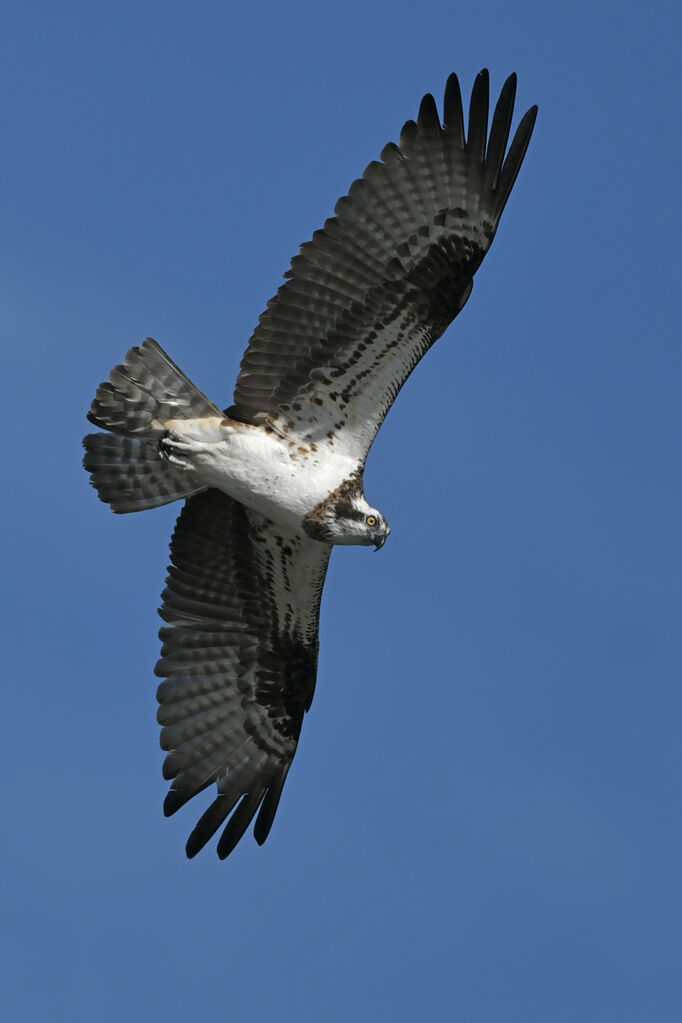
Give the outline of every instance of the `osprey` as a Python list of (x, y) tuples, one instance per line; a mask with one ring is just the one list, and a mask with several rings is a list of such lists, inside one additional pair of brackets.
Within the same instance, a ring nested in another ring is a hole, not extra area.
[(231, 852), (257, 813), (253, 836), (262, 845), (269, 832), (316, 683), (320, 599), (333, 545), (383, 546), (390, 532), (386, 518), (364, 498), (363, 472), (370, 445), (408, 375), (469, 300), (474, 275), (489, 248), (528, 147), (537, 112), (535, 105), (523, 116), (507, 152), (516, 86), (515, 74), (505, 81), (488, 131), (489, 78), (484, 69), (473, 84), (466, 135), (459, 84), (454, 73), (446, 82), (443, 125), (431, 94), (423, 98), (417, 120), (405, 123), (398, 145), (389, 143), (336, 205), (334, 215), (293, 260), (285, 281), (262, 315), (244, 354), (231, 408), (223, 411), (199, 391), (153, 339), (133, 348), (98, 389), (87, 419), (105, 432), (86, 436), (84, 465), (101, 499), (119, 513), (139, 511), (186, 498), (171, 541), (171, 564), (163, 597), (158, 699), (164, 777), (172, 781), (163, 809), (170, 816), (203, 789), (217, 782), (217, 794), (189, 837), (186, 853), (192, 858), (227, 820), (216, 850), (222, 859)]

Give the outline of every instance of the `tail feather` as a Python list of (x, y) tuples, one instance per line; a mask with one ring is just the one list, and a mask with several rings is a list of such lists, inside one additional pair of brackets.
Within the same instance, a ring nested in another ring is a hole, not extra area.
[(222, 416), (222, 412), (189, 380), (153, 339), (148, 338), (141, 346), (130, 349), (121, 365), (112, 370), (109, 381), (99, 386), (88, 416), (90, 422), (99, 427), (126, 436), (134, 436), (153, 430), (163, 432), (163, 422), (170, 419), (188, 419), (209, 416)]
[(145, 510), (161, 506), (186, 497), (205, 489), (204, 485), (192, 486), (191, 478), (185, 470), (175, 468), (160, 457), (157, 440), (149, 441), (103, 433), (86, 435), (83, 442), (86, 449), (83, 465), (91, 475), (91, 481), (102, 501), (110, 505), (113, 511), (120, 514)]
[(191, 472), (169, 463), (160, 452), (159, 442), (167, 433), (167, 421), (222, 416), (222, 412), (192, 383), (152, 339), (147, 339), (142, 345), (131, 349), (120, 366), (113, 370), (108, 381), (99, 386), (88, 416), (89, 422), (112, 433), (88, 434), (83, 441), (86, 452), (83, 463), (100, 498), (118, 513), (134, 512), (160, 506), (192, 495), (207, 488), (198, 483)]

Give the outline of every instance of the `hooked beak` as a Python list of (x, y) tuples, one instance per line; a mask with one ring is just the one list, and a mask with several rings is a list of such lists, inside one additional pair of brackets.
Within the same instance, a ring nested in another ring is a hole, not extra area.
[(379, 533), (374, 534), (373, 539), (374, 544), (375, 542), (375, 552), (380, 550), (384, 545), (391, 531), (387, 525), (385, 532)]

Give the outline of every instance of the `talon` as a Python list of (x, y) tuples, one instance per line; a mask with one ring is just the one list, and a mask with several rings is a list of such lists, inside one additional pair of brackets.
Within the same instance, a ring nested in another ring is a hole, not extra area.
[(182, 456), (191, 454), (192, 449), (191, 445), (185, 444), (176, 440), (172, 439), (172, 433), (170, 432), (159, 440), (158, 445), (158, 449), (161, 457), (172, 464), (187, 470), (192, 469), (193, 467), (188, 457)]

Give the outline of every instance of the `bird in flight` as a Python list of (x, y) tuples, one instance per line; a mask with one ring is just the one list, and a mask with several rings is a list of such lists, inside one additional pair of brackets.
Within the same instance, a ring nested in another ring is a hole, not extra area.
[(423, 97), (417, 119), (404, 125), (398, 145), (389, 143), (336, 205), (334, 214), (293, 259), (282, 285), (261, 316), (243, 357), (231, 407), (224, 411), (200, 392), (152, 338), (132, 349), (98, 389), (87, 419), (103, 431), (86, 436), (84, 465), (100, 498), (118, 514), (139, 511), (186, 499), (171, 540), (171, 564), (160, 608), (162, 652), (156, 667), (164, 778), (172, 781), (163, 809), (169, 816), (208, 786), (217, 783), (217, 793), (189, 837), (185, 852), (192, 858), (224, 824), (216, 849), (220, 858), (228, 856), (256, 816), (253, 836), (262, 845), (270, 830), (316, 684), (320, 600), (333, 545), (383, 546), (390, 532), (386, 517), (366, 501), (362, 476), (369, 448), (409, 373), (467, 303), (475, 274), (491, 244), (530, 141), (538, 107), (526, 111), (508, 148), (516, 87), (515, 74), (505, 81), (488, 130), (489, 76), (485, 69), (474, 80), (466, 129), (458, 80), (453, 73), (446, 82), (442, 125), (433, 96)]

